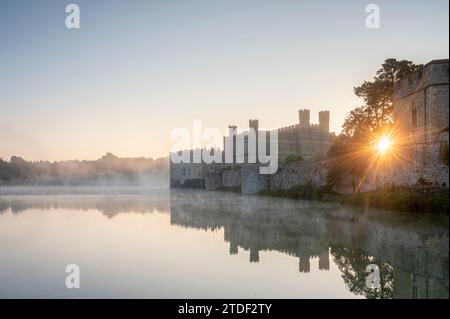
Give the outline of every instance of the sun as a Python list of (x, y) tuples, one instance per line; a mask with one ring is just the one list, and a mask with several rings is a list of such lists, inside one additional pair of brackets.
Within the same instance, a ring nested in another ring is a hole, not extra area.
[(376, 145), (376, 147), (379, 153), (382, 154), (386, 152), (388, 150), (392, 143), (391, 139), (387, 136), (385, 136), (381, 138)]

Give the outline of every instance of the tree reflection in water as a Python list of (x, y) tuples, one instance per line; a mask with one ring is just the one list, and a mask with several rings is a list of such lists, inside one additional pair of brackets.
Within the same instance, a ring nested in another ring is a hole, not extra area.
[[(347, 289), (353, 293), (358, 295), (362, 295), (369, 299), (387, 299), (393, 298), (394, 278), (394, 270), (392, 266), (386, 262), (379, 261), (374, 257), (368, 255), (345, 247), (331, 247), (330, 253), (334, 257), (334, 261), (340, 270)], [(374, 289), (367, 287), (366, 282), (367, 275), (366, 268), (368, 264), (374, 264), (378, 266), (380, 271), (380, 289)]]

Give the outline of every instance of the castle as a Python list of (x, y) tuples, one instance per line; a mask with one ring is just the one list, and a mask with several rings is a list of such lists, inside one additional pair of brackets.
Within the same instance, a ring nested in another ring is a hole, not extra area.
[[(257, 162), (249, 160), (249, 152), (255, 151), (258, 155), (259, 140), (264, 133), (266, 140), (266, 155), (270, 150), (270, 131), (260, 130), (258, 119), (249, 119), (249, 130), (237, 134), (237, 126), (229, 125), (229, 134), (223, 138), (223, 147), (225, 151), (227, 143), (233, 149), (231, 162), (222, 152), (222, 163), (193, 163), (194, 153), (202, 150), (189, 150), (189, 162), (174, 163), (170, 160), (170, 188), (195, 188), (211, 190), (226, 188), (233, 189), (242, 188), (244, 193), (254, 193), (261, 189), (258, 185), (267, 183), (267, 176), (261, 176), (253, 170), (258, 170)], [(278, 137), (278, 161), (282, 162), (285, 157), (291, 154), (306, 160), (314, 160), (321, 157), (325, 157), (335, 134), (329, 132), (329, 125), (330, 115), (329, 111), (319, 111), (319, 124), (310, 124), (310, 111), (302, 108), (299, 112), (299, 120), (297, 124), (277, 129)], [(252, 176), (260, 182), (249, 182), (247, 186), (241, 186), (241, 176)], [(253, 133), (255, 145), (249, 145), (249, 138)], [(247, 163), (255, 163), (256, 165), (242, 167), (243, 173), (240, 166)], [(236, 145), (243, 145), (242, 149)]]
[[(384, 185), (392, 185), (449, 188), (449, 178), (449, 59), (431, 61), (419, 69), (397, 81), (393, 90), (393, 114), (394, 124), (391, 136), (394, 144), (391, 151), (394, 160), (380, 161), (366, 173), (358, 188), (362, 192), (376, 189)], [(310, 110), (300, 110), (297, 124), (278, 129), (278, 157), (280, 164), (277, 172), (269, 176), (259, 174), (259, 164), (248, 160), (248, 137), (251, 131), (256, 133), (256, 140), (266, 133), (266, 138), (272, 132), (260, 130), (258, 120), (249, 120), (249, 131), (237, 134), (235, 126), (229, 126), (230, 134), (224, 138), (224, 144), (231, 141), (234, 148), (239, 140), (244, 140), (243, 154), (234, 152), (234, 162), (240, 165), (192, 163), (170, 164), (170, 179), (171, 187), (195, 187), (209, 190), (224, 189), (240, 189), (242, 194), (255, 194), (267, 190), (288, 189), (295, 186), (310, 183), (316, 186), (325, 186), (327, 170), (325, 157), (332, 143), (334, 134), (329, 132), (330, 113), (326, 111), (319, 112), (319, 124), (310, 124)], [(334, 190), (340, 193), (349, 193), (354, 192), (350, 178)], [(305, 161), (282, 161), (290, 154), (299, 155)]]
[(379, 183), (385, 183), (401, 185), (415, 185), (419, 183), (431, 185), (448, 187), (449, 183), (448, 156), (449, 128), (449, 59), (432, 60), (415, 72), (404, 77), (395, 83), (393, 97), (394, 121), (394, 129), (393, 136), (402, 152), (403, 164), (382, 172), (379, 177)]
[(299, 122), (294, 125), (285, 127), (278, 129), (279, 149), (279, 155), (281, 158), (289, 154), (297, 154), (305, 159), (309, 159), (317, 157), (322, 157), (326, 155), (331, 144), (332, 139), (335, 135), (330, 133), (329, 129), (330, 115), (330, 111), (319, 111), (319, 124), (310, 124), (310, 110), (306, 109), (303, 109), (299, 111)]
[[(284, 127), (277, 129), (278, 133), (278, 154), (280, 161), (289, 154), (301, 156), (304, 159), (312, 159), (326, 156), (335, 133), (330, 133), (329, 125), (330, 119), (330, 111), (319, 111), (319, 124), (310, 124), (310, 110), (302, 108), (299, 112), (299, 120), (297, 124)], [(233, 146), (233, 152), (236, 162), (244, 163), (248, 163), (248, 136), (251, 129), (256, 135), (256, 150), (258, 147), (258, 137), (265, 133), (267, 142), (270, 138), (270, 131), (259, 130), (259, 121), (256, 119), (249, 119), (249, 130), (238, 134), (236, 125), (229, 125), (229, 135), (224, 138), (224, 150), (226, 142), (231, 142)], [(244, 147), (241, 152), (236, 149), (236, 144), (241, 139), (244, 143)], [(266, 143), (266, 151), (268, 152), (270, 143)]]

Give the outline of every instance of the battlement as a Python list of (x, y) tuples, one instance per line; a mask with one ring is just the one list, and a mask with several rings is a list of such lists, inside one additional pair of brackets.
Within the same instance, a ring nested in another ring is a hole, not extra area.
[(249, 122), (249, 128), (251, 128), (255, 130), (257, 132), (259, 128), (259, 121), (256, 119), (250, 119)]
[(311, 124), (310, 121), (310, 110), (308, 109), (300, 109), (299, 112), (299, 125), (302, 130), (306, 129), (310, 129), (314, 130), (318, 129), (324, 132), (330, 133), (329, 132), (330, 112), (327, 110), (323, 110), (318, 113), (319, 115), (319, 124)]
[(395, 101), (425, 88), (430, 86), (449, 85), (449, 59), (442, 59), (440, 60), (433, 60), (426, 64), (418, 70), (403, 77), (394, 84), (394, 93), (393, 97)]
[(296, 125), (293, 125), (282, 127), (278, 129), (278, 132), (283, 132), (281, 133), (293, 131), (297, 129), (298, 129), (299, 125), (298, 124), (294, 124)]
[(319, 123), (325, 122), (328, 121), (329, 123), (330, 117), (330, 111), (326, 110), (322, 110), (324, 111), (319, 111)]

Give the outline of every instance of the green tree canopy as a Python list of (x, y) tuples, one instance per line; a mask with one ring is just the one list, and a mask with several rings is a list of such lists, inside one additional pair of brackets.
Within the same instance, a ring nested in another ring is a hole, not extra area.
[(410, 61), (404, 60), (399, 61), (395, 59), (391, 58), (385, 61), (377, 72), (372, 81), (364, 81), (361, 85), (354, 88), (355, 95), (363, 99), (365, 104), (349, 112), (344, 122), (342, 134), (349, 136), (353, 136), (358, 133), (367, 135), (392, 124), (393, 122), (393, 106), (392, 101), (394, 86), (395, 82), (406, 75), (419, 69), (423, 65), (417, 65)]

